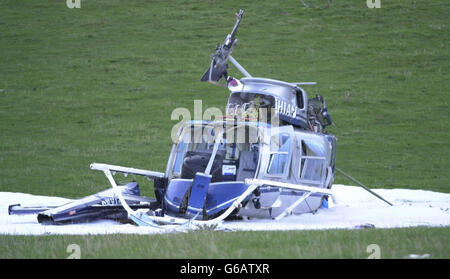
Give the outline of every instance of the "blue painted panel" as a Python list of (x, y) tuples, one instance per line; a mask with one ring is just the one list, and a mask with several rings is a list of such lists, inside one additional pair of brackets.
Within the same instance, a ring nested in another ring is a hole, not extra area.
[(187, 210), (190, 212), (195, 214), (203, 211), (203, 209), (208, 191), (209, 186), (211, 179), (211, 175), (207, 175), (202, 173), (196, 173), (193, 184), (191, 192), (189, 199), (188, 206)]
[(238, 197), (248, 188), (247, 184), (240, 182), (219, 182), (215, 183), (212, 183), (208, 192), (206, 203), (207, 214), (209, 215), (217, 213), (223, 210), (228, 208), (234, 201)]
[(177, 212), (179, 211), (179, 207), (184, 196), (186, 192), (189, 188), (192, 183), (192, 180), (179, 180), (173, 179), (175, 180), (171, 180), (166, 190), (165, 197), (164, 197), (166, 209), (170, 212)]
[[(206, 210), (208, 215), (215, 214), (229, 207), (235, 199), (241, 195), (249, 186), (241, 182), (217, 182), (215, 183), (211, 183), (208, 188), (206, 198)], [(182, 199), (186, 192), (192, 184), (193, 180), (175, 179), (170, 181), (165, 194), (165, 204), (169, 215), (178, 213)], [(196, 214), (194, 214), (187, 212), (189, 217)], [(199, 218), (202, 216), (200, 212)]]

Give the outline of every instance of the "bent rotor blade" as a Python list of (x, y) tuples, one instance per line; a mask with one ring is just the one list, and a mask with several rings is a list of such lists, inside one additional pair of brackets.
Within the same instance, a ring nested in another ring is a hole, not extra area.
[(376, 197), (385, 202), (391, 206), (393, 206), (394, 205), (374, 192), (369, 188), (360, 182), (344, 172), (340, 169), (338, 168), (334, 168), (345, 177), (352, 181), (356, 183), (364, 189)]
[(218, 82), (222, 77), (227, 77), (227, 65), (225, 64), (221, 66), (222, 65), (217, 65), (213, 60), (210, 66), (203, 75), (200, 81), (214, 81)]

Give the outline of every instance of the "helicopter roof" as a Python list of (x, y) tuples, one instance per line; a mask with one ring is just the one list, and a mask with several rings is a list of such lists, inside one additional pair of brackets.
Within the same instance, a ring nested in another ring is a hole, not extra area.
[(257, 93), (270, 95), (279, 97), (288, 100), (292, 99), (293, 94), (298, 90), (303, 90), (295, 84), (273, 79), (266, 78), (252, 77), (246, 77), (240, 79), (241, 86), (229, 87), (232, 92), (251, 93)]
[(257, 94), (269, 96), (272, 101), (271, 105), (278, 112), (280, 119), (281, 119), (295, 126), (303, 128), (309, 128), (307, 121), (307, 101), (308, 103), (307, 93), (300, 87), (295, 84), (273, 79), (265, 78), (245, 77), (234, 83), (229, 85), (228, 87), (231, 92), (227, 106), (234, 104), (242, 105), (243, 103), (250, 102)]

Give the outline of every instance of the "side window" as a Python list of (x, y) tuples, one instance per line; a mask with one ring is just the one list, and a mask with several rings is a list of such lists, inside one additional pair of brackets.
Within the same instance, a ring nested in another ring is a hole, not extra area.
[(302, 140), (300, 140), (301, 155), (300, 157), (299, 170), (298, 177), (301, 178), (306, 159), (305, 158), (305, 157), (307, 154), (305, 142)]
[(301, 144), (302, 153), (300, 160), (301, 160), (299, 168), (299, 176), (301, 181), (305, 183), (315, 185), (319, 185), (323, 184), (325, 176), (325, 157), (319, 156), (313, 151), (308, 147), (313, 147), (312, 143), (306, 143), (302, 139)]
[(323, 158), (317, 157), (319, 158), (308, 158), (305, 163), (302, 173), (301, 179), (309, 181), (318, 183), (322, 181), (323, 173), (323, 169), (324, 171), (323, 165), (324, 161)]
[(272, 175), (280, 175), (284, 174), (286, 170), (289, 163), (289, 155), (291, 140), (289, 134), (284, 133), (277, 135), (273, 136), (271, 140), (271, 149), (269, 165), (267, 170), (267, 174)]
[(296, 91), (297, 105), (301, 110), (304, 106), (303, 100), (303, 96), (302, 91)]

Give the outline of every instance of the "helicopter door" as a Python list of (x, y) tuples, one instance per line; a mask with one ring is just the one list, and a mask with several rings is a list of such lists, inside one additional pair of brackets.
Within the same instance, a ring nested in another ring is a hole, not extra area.
[[(259, 178), (284, 182), (288, 182), (290, 164), (291, 164), (292, 153), (294, 149), (294, 131), (292, 126), (285, 126), (277, 128), (273, 128), (269, 130), (268, 136), (270, 136), (270, 143), (265, 145), (263, 154), (267, 154), (262, 157), (260, 172)], [(262, 208), (268, 208), (276, 206), (276, 205), (281, 193), (281, 188), (262, 185), (260, 188), (261, 195), (259, 201)]]

